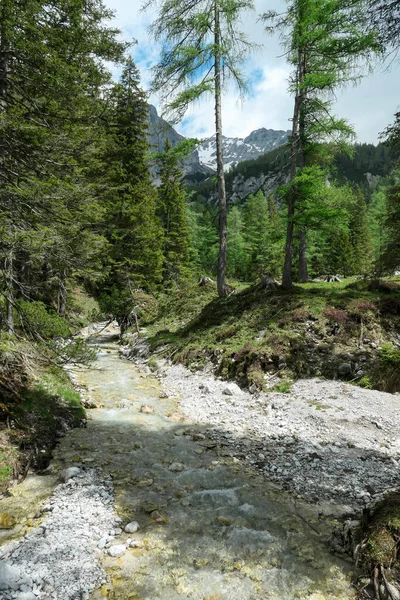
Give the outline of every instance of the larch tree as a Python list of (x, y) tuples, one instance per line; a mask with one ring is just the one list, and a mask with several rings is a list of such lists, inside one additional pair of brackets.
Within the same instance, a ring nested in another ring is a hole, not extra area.
[[(341, 148), (353, 133), (351, 128), (345, 120), (333, 116), (332, 109), (335, 91), (350, 82), (355, 82), (360, 76), (360, 62), (368, 57), (377, 47), (374, 33), (365, 31), (366, 2), (362, 0), (290, 0), (288, 10), (283, 16), (270, 11), (263, 17), (269, 24), (267, 31), (278, 29), (282, 31), (289, 62), (294, 66), (290, 82), (290, 90), (295, 98), (292, 123), (290, 170), (291, 185), (288, 195), (288, 218), (282, 286), (288, 289), (292, 288), (292, 271), (294, 234), (296, 218), (302, 199), (296, 184), (296, 176), (303, 169), (326, 159), (318, 153), (324, 147), (320, 142), (330, 142), (335, 149)], [(299, 227), (299, 281), (307, 281), (306, 231), (300, 222)]]
[[(245, 12), (253, 10), (253, 0), (191, 0), (184, 2), (177, 0), (160, 0), (157, 17), (152, 26), (151, 31), (155, 39), (163, 43), (160, 61), (154, 70), (153, 89), (160, 93), (166, 114), (175, 121), (180, 120), (190, 105), (204, 95), (212, 94), (214, 98), (219, 216), (219, 249), (217, 275), (217, 284), (219, 296), (227, 296), (228, 290), (225, 282), (227, 255), (227, 209), (222, 147), (222, 107), (221, 102), (224, 83), (231, 78), (236, 83), (241, 93), (247, 89), (242, 67), (252, 46), (239, 27), (241, 17)], [(147, 5), (155, 3), (150, 0)]]

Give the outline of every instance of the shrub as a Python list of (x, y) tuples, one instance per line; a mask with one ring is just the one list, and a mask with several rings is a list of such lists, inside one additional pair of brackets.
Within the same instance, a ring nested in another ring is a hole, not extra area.
[(379, 307), (380, 311), (383, 316), (388, 315), (400, 315), (400, 298), (390, 297), (385, 297), (380, 300)]
[(88, 345), (87, 341), (81, 338), (75, 338), (77, 339), (59, 340), (55, 343), (55, 351), (62, 362), (73, 362), (83, 364), (88, 364), (96, 359), (96, 350)]
[(323, 311), (323, 315), (329, 320), (334, 321), (340, 324), (344, 324), (348, 319), (348, 314), (344, 311), (339, 309), (333, 308), (327, 308)]
[(381, 349), (379, 359), (370, 374), (370, 377), (374, 388), (384, 391), (392, 393), (400, 391), (400, 349), (390, 344), (384, 344)]
[(54, 311), (47, 309), (44, 303), (40, 302), (30, 302), (19, 299), (16, 304), (16, 312), (22, 328), (34, 336), (39, 336), (44, 339), (52, 339), (56, 337), (61, 338), (67, 338), (70, 334), (69, 326), (66, 320)]

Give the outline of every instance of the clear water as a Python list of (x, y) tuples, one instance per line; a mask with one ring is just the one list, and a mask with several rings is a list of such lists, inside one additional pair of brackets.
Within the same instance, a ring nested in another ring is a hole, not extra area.
[[(248, 469), (221, 449), (208, 449), (202, 440), (194, 441), (191, 434), (203, 431), (204, 427), (195, 423), (177, 422), (179, 407), (176, 400), (159, 398), (159, 382), (153, 377), (143, 377), (136, 365), (118, 358), (118, 348), (112, 331), (105, 332), (95, 342), (99, 348), (97, 361), (92, 368), (76, 370), (79, 382), (89, 388), (91, 396), (104, 405), (91, 411), (87, 428), (73, 430), (62, 441), (55, 454), (55, 463), (60, 466), (82, 462), (101, 467), (113, 476), (116, 493), (117, 510), (124, 522), (137, 520), (141, 527), (138, 533), (128, 536), (138, 541), (141, 547), (129, 549), (120, 559), (104, 557), (104, 565), (110, 574), (112, 583), (95, 592), (91, 598), (161, 600), (290, 600), (294, 599), (331, 600), (354, 598), (349, 582), (349, 565), (331, 555), (324, 540), (330, 524), (317, 519), (319, 515), (308, 509), (306, 519), (300, 517), (294, 501), (268, 483), (262, 475)], [(145, 414), (139, 411), (142, 404), (154, 406), (154, 414)], [(158, 510), (162, 522), (155, 522), (153, 510)]]

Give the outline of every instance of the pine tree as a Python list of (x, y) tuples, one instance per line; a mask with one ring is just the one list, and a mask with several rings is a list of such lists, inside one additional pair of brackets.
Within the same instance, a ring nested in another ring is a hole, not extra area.
[[(48, 263), (40, 264), (43, 257), (43, 245), (51, 248), (50, 237), (58, 242), (52, 248), (57, 248), (58, 258), (53, 261), (60, 267), (59, 272), (50, 276), (59, 279), (59, 289), (48, 299), (52, 304), (62, 288), (65, 290), (66, 265), (72, 261), (68, 249), (74, 233), (61, 234), (70, 222), (72, 231), (82, 217), (82, 199), (78, 197), (78, 188), (82, 193), (82, 182), (79, 172), (79, 163), (96, 135), (91, 135), (89, 131), (95, 124), (97, 115), (105, 109), (101, 100), (111, 76), (102, 64), (103, 60), (120, 60), (125, 46), (116, 41), (116, 31), (105, 24), (105, 20), (112, 16), (100, 0), (50, 0), (45, 4), (31, 0), (24, 2), (2, 0), (0, 8), (0, 220), (3, 232), (0, 247), (0, 259), (6, 275), (6, 284), (0, 291), (7, 295), (7, 318), (9, 331), (13, 330), (13, 306), (18, 295), (30, 298), (39, 297), (44, 277), (49, 276)], [(77, 238), (81, 243), (86, 236), (80, 234)], [(64, 312), (64, 300), (59, 307)], [(82, 226), (88, 231), (88, 223)]]
[[(112, 271), (108, 284), (130, 293), (139, 288), (153, 289), (162, 281), (162, 229), (157, 213), (157, 193), (151, 182), (147, 157), (148, 145), (146, 138), (147, 118), (148, 111), (145, 94), (140, 87), (138, 71), (132, 59), (128, 59), (122, 74), (120, 83), (115, 86), (113, 93), (113, 110), (107, 127), (108, 137), (103, 159), (103, 168), (106, 174), (105, 187), (101, 190), (106, 204), (106, 229), (108, 238), (111, 244), (111, 255)], [(129, 313), (129, 305), (125, 308)]]
[(246, 252), (244, 234), (244, 224), (241, 212), (237, 206), (233, 206), (228, 213), (228, 243), (227, 266), (227, 272), (228, 276), (240, 279), (246, 277)]
[(244, 210), (244, 222), (245, 226), (244, 235), (247, 254), (247, 274), (250, 280), (253, 280), (261, 277), (267, 272), (269, 272), (269, 244), (268, 233), (269, 227), (268, 206), (264, 191), (260, 190), (254, 195), (250, 195), (246, 203)]
[[(246, 58), (246, 52), (251, 46), (242, 32), (237, 30), (243, 11), (253, 10), (253, 0), (193, 0), (183, 3), (178, 0), (162, 0), (157, 17), (152, 26), (152, 31), (156, 39), (164, 42), (160, 61), (155, 70), (153, 84), (155, 90), (161, 92), (167, 113), (180, 120), (190, 104), (205, 94), (210, 93), (214, 95), (219, 216), (219, 248), (217, 278), (218, 294), (225, 297), (228, 292), (225, 282), (227, 251), (227, 212), (225, 182), (222, 149), (222, 116), (221, 101), (224, 79), (232, 78), (242, 91), (246, 88), (241, 68)], [(147, 4), (152, 4), (151, 0)]]
[(352, 246), (352, 269), (354, 274), (365, 274), (370, 272), (373, 265), (373, 250), (370, 230), (368, 224), (367, 209), (365, 199), (359, 187), (354, 192), (352, 205), (350, 211), (350, 238)]
[(212, 206), (207, 206), (202, 202), (193, 201), (188, 204), (187, 211), (187, 216), (189, 232), (189, 252), (191, 269), (199, 276), (203, 277), (206, 273), (215, 276), (217, 267), (218, 251), (218, 241), (217, 216)]
[(173, 281), (177, 282), (187, 274), (189, 259), (189, 237), (186, 208), (186, 194), (181, 171), (178, 165), (178, 157), (167, 140), (165, 144), (164, 152), (158, 159), (158, 168), (161, 184), (158, 190), (158, 211), (163, 228), (163, 254), (164, 258), (163, 275), (164, 283)]
[(400, 185), (398, 182), (388, 190), (386, 194), (387, 200), (387, 215), (384, 223), (387, 239), (381, 257), (382, 270), (387, 273), (393, 274), (396, 271), (400, 270), (400, 229), (399, 225), (400, 221)]

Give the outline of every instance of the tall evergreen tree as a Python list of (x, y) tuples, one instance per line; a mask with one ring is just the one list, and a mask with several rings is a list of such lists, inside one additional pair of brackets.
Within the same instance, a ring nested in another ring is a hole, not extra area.
[(155, 38), (164, 42), (160, 61), (154, 72), (153, 88), (162, 93), (162, 97), (167, 113), (179, 120), (192, 102), (198, 99), (204, 94), (211, 93), (214, 97), (219, 214), (219, 249), (217, 278), (218, 294), (224, 297), (228, 292), (225, 282), (227, 249), (227, 210), (222, 148), (222, 114), (221, 101), (224, 79), (232, 78), (241, 91), (246, 88), (241, 68), (251, 44), (238, 28), (243, 11), (253, 10), (253, 0), (192, 0), (183, 3), (178, 0), (162, 0), (157, 17), (152, 26), (152, 32)]
[(260, 190), (254, 195), (250, 195), (246, 203), (244, 210), (244, 220), (245, 228), (244, 233), (248, 264), (247, 271), (248, 277), (252, 280), (259, 278), (269, 270), (269, 244), (268, 227), (269, 223), (268, 212), (268, 204), (264, 192)]
[(103, 60), (120, 60), (125, 46), (116, 41), (117, 32), (105, 23), (113, 14), (106, 10), (101, 0), (50, 0), (46, 3), (29, 0), (22, 2), (2, 0), (0, 7), (0, 218), (3, 234), (0, 246), (0, 258), (6, 282), (0, 291), (7, 294), (7, 314), (8, 330), (13, 331), (13, 307), (15, 294), (30, 297), (39, 289), (41, 281), (33, 277), (32, 266), (38, 261), (41, 250), (36, 242), (50, 221), (55, 229), (61, 225), (65, 230), (67, 222), (76, 223), (78, 173), (77, 167), (88, 144), (88, 130), (103, 109), (101, 98), (111, 77), (103, 65)]
[(227, 273), (230, 277), (234, 277), (240, 279), (246, 277), (246, 272), (247, 260), (244, 233), (244, 222), (241, 211), (238, 206), (233, 206), (228, 213), (228, 243), (227, 266)]
[(387, 191), (387, 209), (386, 207), (387, 214), (384, 225), (387, 238), (381, 257), (382, 270), (385, 272), (390, 273), (400, 270), (400, 229), (399, 225), (400, 221), (400, 184), (398, 182)]
[(106, 174), (105, 184), (100, 191), (106, 203), (106, 227), (108, 238), (111, 244), (111, 258), (112, 268), (109, 285), (131, 292), (138, 288), (152, 289), (162, 281), (162, 228), (157, 214), (157, 193), (151, 182), (147, 155), (148, 147), (146, 136), (148, 110), (145, 92), (140, 88), (139, 73), (132, 59), (128, 59), (122, 73), (120, 83), (116, 84), (113, 93), (113, 109), (108, 125), (108, 137), (103, 159), (103, 168)]
[(352, 269), (354, 274), (365, 274), (371, 271), (373, 264), (373, 251), (371, 235), (368, 222), (366, 202), (361, 190), (358, 187), (353, 194), (353, 199), (350, 211), (350, 221), (349, 225), (350, 231), (350, 236), (352, 247)]
[(189, 237), (186, 208), (186, 194), (181, 171), (178, 165), (178, 157), (167, 140), (165, 144), (164, 153), (158, 158), (158, 168), (161, 184), (158, 190), (158, 211), (163, 228), (163, 255), (164, 259), (163, 274), (163, 282), (178, 281), (185, 275), (188, 268), (189, 256)]

